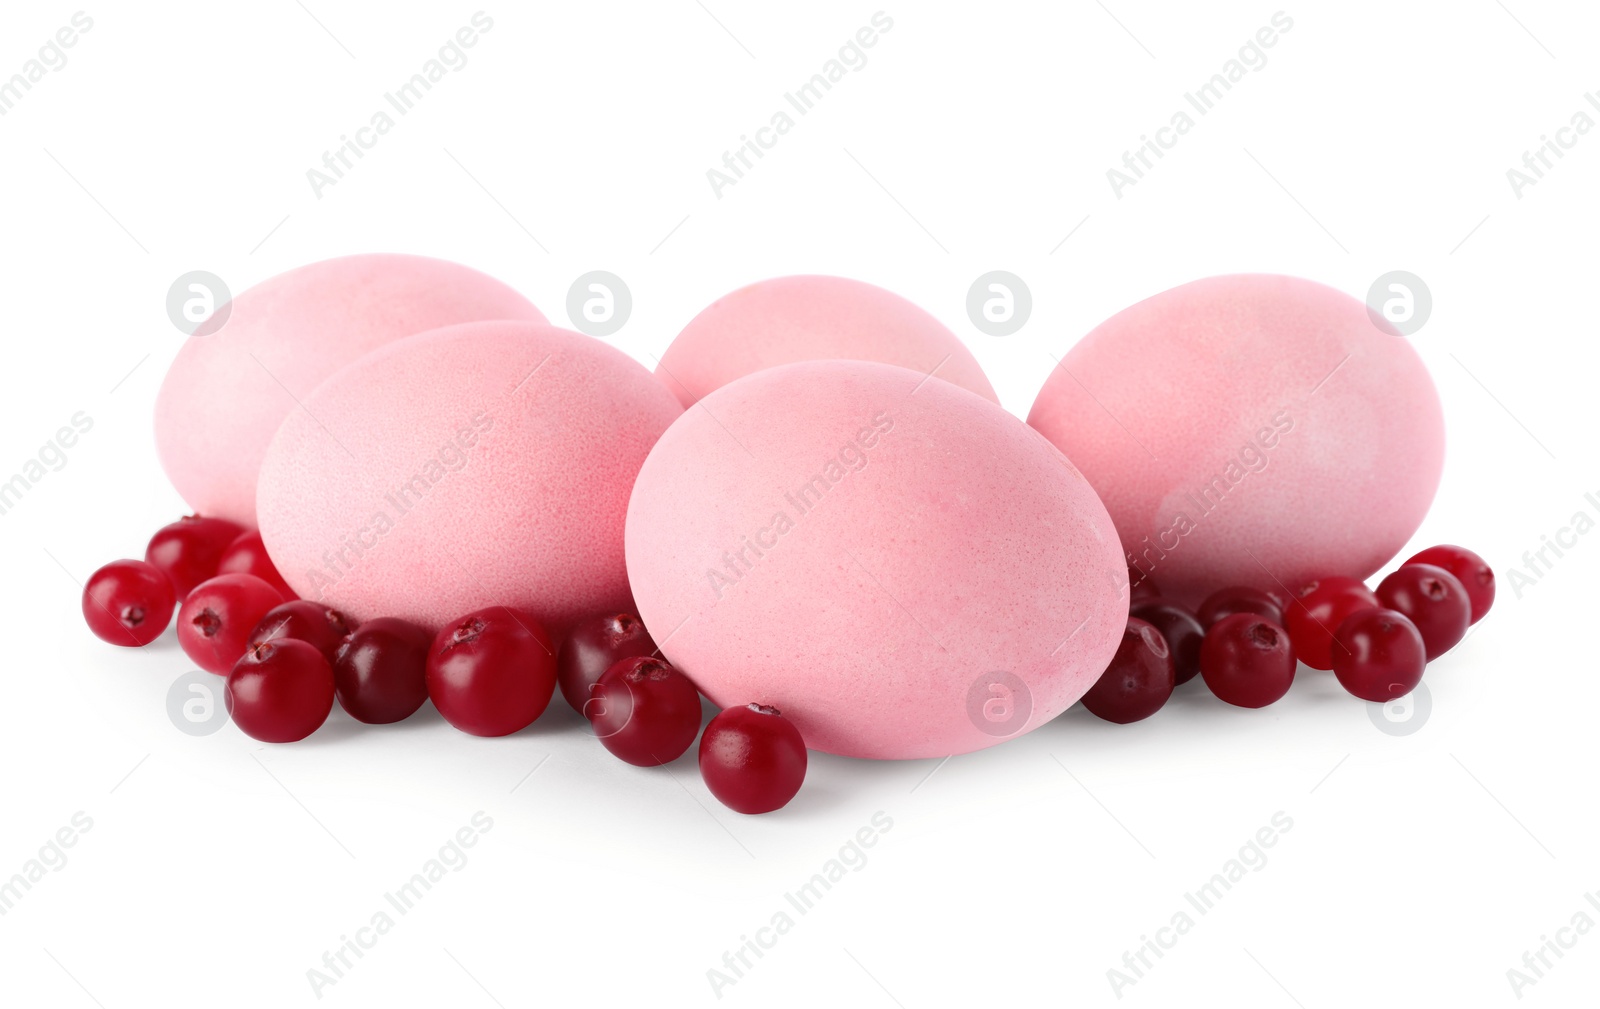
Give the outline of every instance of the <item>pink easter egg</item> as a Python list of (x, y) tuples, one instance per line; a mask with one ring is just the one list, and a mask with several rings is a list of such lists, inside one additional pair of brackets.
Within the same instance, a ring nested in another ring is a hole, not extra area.
[(1129, 562), (1154, 580), (1164, 594), (1194, 605), (1215, 589), (1238, 584), (1288, 595), (1312, 580), (1335, 574), (1364, 580), (1396, 554), (1419, 527), (1438, 487), (1445, 451), (1441, 405), (1425, 365), (1408, 341), (1351, 296), (1310, 281), (1285, 276), (1239, 275), (1199, 280), (1151, 297), (1109, 318), (1075, 345), (1051, 372), (1027, 421), (1072, 459), (1099, 493), (1115, 522)]
[(501, 604), (531, 613), (558, 638), (572, 622), (597, 613), (632, 609), (622, 547), (625, 513), (634, 478), (655, 440), (682, 411), (677, 401), (639, 363), (598, 340), (538, 322), (480, 322), (449, 327), (391, 343), (345, 367), (310, 394), (273, 437), (262, 465), (257, 507), (263, 538), (281, 574), (301, 597), (323, 601), (357, 619), (399, 617), (434, 629), (477, 608)]
[(989, 400), (920, 372), (873, 362), (820, 360), (759, 371), (713, 391), (667, 430), (642, 467), (627, 511), (627, 565), (639, 613), (667, 657), (720, 706), (757, 702), (776, 706), (800, 729), (808, 747), (849, 756), (896, 759), (941, 756), (984, 748), (1038, 727), (1068, 707), (1097, 680), (1121, 638), (1128, 607), (1121, 551), (1108, 514), (1079, 472), (1038, 434)]
[(325, 379), (341, 367), (381, 345), (412, 334), (462, 322), (497, 319), (544, 321), (543, 315), (520, 294), (495, 279), (459, 264), (410, 255), (366, 254), (316, 262), (273, 277), (233, 297), (219, 330), (203, 325), (182, 347), (164, 379), (156, 404), (155, 431), (159, 458), (174, 487), (196, 512), (254, 526), (257, 474), (268, 444), (282, 420)]
[(996, 403), (996, 394), (973, 356), (952, 332), (931, 315), (905, 299), (879, 287), (846, 278), (808, 275), (773, 278), (748, 285), (718, 299), (689, 322), (661, 357), (656, 372), (687, 408), (718, 387), (761, 369), (794, 362), (833, 359), (866, 360), (898, 365), (959, 385)]

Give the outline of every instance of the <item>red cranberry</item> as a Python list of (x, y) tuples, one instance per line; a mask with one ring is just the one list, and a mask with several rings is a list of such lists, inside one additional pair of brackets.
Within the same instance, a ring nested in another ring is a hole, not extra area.
[(572, 709), (582, 714), (595, 684), (608, 669), (622, 659), (655, 654), (657, 647), (638, 616), (624, 613), (591, 617), (576, 624), (561, 647), (557, 658), (558, 682), (563, 697)]
[(698, 762), (703, 779), (714, 796), (727, 807), (743, 814), (760, 814), (781, 808), (799, 791), (806, 772), (807, 751), (800, 733), (775, 707), (751, 704), (724, 709), (708, 723), (699, 743)]
[(1330, 652), (1334, 645), (1333, 634), (1345, 618), (1358, 610), (1379, 606), (1378, 598), (1363, 583), (1348, 577), (1330, 576), (1311, 583), (1301, 589), (1298, 598), (1290, 602), (1284, 613), (1284, 626), (1289, 632), (1295, 653), (1301, 661), (1316, 669), (1327, 670), (1333, 668)]
[(1245, 586), (1232, 586), (1217, 590), (1205, 599), (1197, 613), (1198, 621), (1208, 629), (1225, 617), (1240, 613), (1253, 613), (1281, 626), (1284, 620), (1282, 608), (1275, 596), (1261, 590)]
[(266, 742), (283, 743), (304, 739), (323, 724), (331, 710), (334, 697), (334, 676), (326, 659), (314, 646), (296, 639), (282, 638), (253, 644), (226, 675), (225, 706), (236, 725), (250, 737)]
[(338, 649), (333, 667), (337, 697), (343, 709), (360, 722), (372, 724), (385, 724), (400, 721), (415, 713), (428, 698), (426, 674), (427, 658), (433, 638), (425, 629), (396, 618), (375, 618), (364, 623), (348, 637)]
[(1333, 650), (1334, 671), (1340, 682), (1351, 694), (1368, 701), (1384, 703), (1409, 694), (1422, 679), (1426, 662), (1425, 647), (1421, 633), (1403, 614), (1390, 609), (1370, 608), (1355, 612), (1342, 622), (1335, 636), (1340, 646)]
[(1288, 692), (1295, 676), (1296, 659), (1289, 631), (1254, 613), (1238, 613), (1223, 618), (1207, 631), (1201, 650), (1201, 674), (1208, 688), (1221, 700), (1240, 707), (1259, 708), (1274, 703)]
[(1171, 695), (1175, 686), (1174, 660), (1168, 644), (1156, 627), (1139, 618), (1130, 618), (1116, 652), (1106, 670), (1082, 698), (1084, 707), (1099, 718), (1121, 724), (1131, 723), (1148, 717), (1160, 709)]
[(147, 547), (145, 560), (161, 570), (171, 579), (178, 599), (182, 600), (199, 584), (215, 576), (223, 553), (243, 531), (237, 524), (223, 519), (191, 515), (163, 527), (153, 535)]
[(479, 736), (502, 736), (519, 731), (534, 721), (546, 708), (553, 694), (556, 677), (555, 661), (549, 638), (543, 626), (529, 615), (507, 607), (495, 606), (475, 611), (444, 627), (435, 637), (427, 659), (426, 678), (429, 697), (447, 721), (460, 730)]
[(1447, 570), (1461, 582), (1467, 592), (1471, 605), (1471, 622), (1476, 623), (1490, 610), (1495, 597), (1495, 576), (1488, 564), (1477, 554), (1460, 546), (1438, 545), (1424, 550), (1407, 560), (1405, 564), (1430, 564)]
[(1199, 674), (1199, 651), (1204, 634), (1201, 624), (1188, 609), (1170, 600), (1156, 599), (1134, 603), (1130, 611), (1131, 616), (1153, 625), (1165, 640), (1172, 654), (1176, 684), (1183, 684)]
[(356, 624), (338, 611), (309, 600), (294, 599), (283, 603), (268, 611), (253, 629), (248, 638), (248, 644), (281, 638), (291, 638), (305, 641), (317, 648), (332, 664), (343, 641)]
[(683, 754), (694, 741), (701, 724), (701, 707), (698, 691), (685, 675), (660, 658), (634, 657), (620, 660), (601, 676), (583, 709), (602, 744), (614, 755), (635, 766), (655, 766), (670, 762)]
[(176, 604), (174, 589), (166, 575), (148, 562), (133, 560), (118, 560), (105, 565), (92, 574), (82, 592), (81, 605), (86, 622), (93, 633), (107, 643), (127, 647), (143, 646), (156, 639), (167, 627)]
[(1160, 598), (1161, 594), (1160, 590), (1153, 579), (1133, 565), (1128, 565), (1129, 592), (1130, 602)]
[(259, 532), (250, 531), (242, 534), (233, 540), (221, 555), (217, 568), (217, 573), (242, 573), (255, 575), (277, 588), (286, 601), (298, 598), (279, 572), (268, 554)]
[(1450, 571), (1429, 564), (1409, 563), (1390, 574), (1380, 584), (1376, 593), (1382, 606), (1405, 615), (1417, 628), (1424, 642), (1427, 660), (1431, 661), (1449, 650), (1464, 637), (1471, 621), (1471, 604), (1466, 589)]
[(212, 578), (198, 585), (184, 600), (178, 617), (178, 638), (184, 652), (203, 669), (224, 676), (246, 651), (250, 635), (265, 614), (282, 602), (281, 594), (256, 576), (230, 573)]

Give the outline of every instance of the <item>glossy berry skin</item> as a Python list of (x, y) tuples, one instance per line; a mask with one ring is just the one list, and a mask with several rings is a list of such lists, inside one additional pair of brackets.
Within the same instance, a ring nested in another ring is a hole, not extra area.
[(292, 638), (305, 641), (318, 649), (332, 663), (343, 641), (354, 628), (354, 623), (338, 611), (308, 600), (294, 599), (280, 604), (267, 612), (248, 636), (248, 645), (279, 638)]
[(805, 777), (808, 755), (800, 731), (775, 708), (757, 704), (726, 708), (709, 722), (699, 743), (698, 762), (702, 777), (712, 794), (727, 807), (743, 814), (760, 814), (781, 808), (798, 792)]
[(334, 678), (326, 658), (314, 647), (297, 639), (281, 638), (253, 645), (226, 675), (225, 705), (234, 723), (250, 737), (266, 742), (285, 743), (304, 739), (323, 724), (331, 710), (334, 697)]
[(1429, 564), (1445, 569), (1455, 576), (1467, 591), (1471, 606), (1471, 622), (1476, 623), (1489, 611), (1495, 598), (1495, 577), (1492, 569), (1479, 555), (1462, 547), (1451, 545), (1438, 545), (1424, 550), (1408, 559), (1405, 564)]
[(235, 538), (223, 552), (218, 562), (217, 573), (242, 573), (256, 575), (277, 589), (286, 601), (298, 598), (278, 571), (267, 552), (259, 532), (247, 531)]
[(1160, 598), (1162, 593), (1154, 580), (1130, 564), (1128, 571), (1130, 603), (1145, 600)]
[(556, 680), (556, 663), (548, 633), (538, 621), (526, 614), (501, 605), (472, 612), (439, 630), (430, 649), (426, 667), (427, 693), (444, 718), (457, 729), (478, 736), (504, 736), (527, 727), (545, 710), (553, 694)]
[(1406, 564), (1389, 575), (1379, 584), (1376, 594), (1382, 606), (1403, 614), (1415, 625), (1423, 639), (1427, 661), (1431, 661), (1455, 646), (1464, 637), (1471, 622), (1471, 604), (1465, 588), (1457, 578), (1447, 570), (1428, 564)]
[(1301, 589), (1297, 599), (1290, 601), (1285, 610), (1283, 627), (1288, 631), (1293, 643), (1293, 649), (1299, 660), (1316, 669), (1333, 669), (1330, 651), (1334, 646), (1333, 635), (1345, 618), (1358, 610), (1379, 606), (1376, 595), (1358, 580), (1341, 576), (1332, 576), (1309, 584)]
[(337, 699), (346, 712), (359, 721), (370, 724), (385, 724), (400, 721), (415, 713), (428, 698), (426, 667), (433, 636), (424, 629), (403, 620), (384, 617), (365, 621), (337, 649), (333, 669)]
[(1422, 636), (1409, 619), (1397, 611), (1381, 608), (1370, 608), (1356, 612), (1344, 620), (1335, 635), (1340, 646), (1333, 651), (1334, 671), (1341, 684), (1352, 694), (1367, 701), (1383, 703), (1409, 694), (1422, 679), (1426, 663), (1425, 647)]
[(1166, 640), (1155, 626), (1139, 618), (1130, 617), (1118, 648), (1106, 670), (1082, 698), (1084, 707), (1099, 718), (1122, 725), (1146, 718), (1158, 711), (1170, 697), (1176, 685), (1173, 656)]
[(178, 619), (178, 639), (185, 653), (201, 668), (219, 675), (226, 675), (245, 652), (252, 632), (267, 613), (282, 602), (282, 596), (267, 583), (252, 575), (228, 574), (209, 579), (195, 588), (183, 602)]
[(221, 558), (228, 547), (244, 530), (236, 524), (223, 519), (190, 515), (163, 527), (153, 535), (147, 547), (145, 559), (165, 573), (171, 579), (177, 599), (181, 601), (198, 585), (216, 575)]
[(653, 655), (658, 649), (639, 617), (624, 613), (602, 615), (586, 619), (575, 625), (562, 645), (557, 658), (558, 682), (563, 697), (569, 706), (581, 714), (595, 684), (608, 669), (622, 659)]
[(166, 574), (147, 562), (129, 559), (111, 562), (93, 573), (84, 587), (81, 599), (82, 612), (91, 631), (105, 642), (124, 647), (142, 646), (158, 638), (170, 621), (177, 601), (172, 585)]
[(1284, 614), (1277, 598), (1269, 593), (1245, 586), (1233, 586), (1219, 589), (1204, 600), (1196, 614), (1201, 625), (1208, 629), (1223, 618), (1239, 613), (1251, 613), (1265, 618), (1275, 624), (1283, 626)]
[(1130, 609), (1130, 616), (1152, 624), (1165, 640), (1172, 654), (1176, 684), (1184, 684), (1199, 674), (1199, 651), (1205, 632), (1200, 622), (1192, 612), (1178, 603), (1168, 600), (1157, 599), (1135, 602)]
[(1207, 631), (1201, 653), (1201, 672), (1206, 685), (1216, 697), (1232, 705), (1249, 708), (1260, 708), (1280, 700), (1291, 687), (1296, 669), (1296, 658), (1289, 631), (1254, 613), (1238, 613), (1221, 619)]
[(677, 759), (692, 745), (701, 725), (700, 695), (688, 678), (664, 660), (647, 656), (621, 659), (601, 676), (583, 710), (604, 748), (624, 761), (637, 766), (656, 766)]

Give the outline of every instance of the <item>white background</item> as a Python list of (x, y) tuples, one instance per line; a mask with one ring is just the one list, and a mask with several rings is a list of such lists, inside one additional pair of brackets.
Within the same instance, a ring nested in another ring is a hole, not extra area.
[[(883, 6), (895, 26), (745, 179), (716, 199), (704, 174), (881, 8), (872, 3), (742, 4), (727, 0), (485, 6), (494, 29), (345, 179), (316, 199), (305, 175), (481, 8), (476, 4), (267, 0), (252, 4), (105, 4), (68, 58), (0, 119), (4, 382), (0, 469), (8, 477), (80, 409), (95, 427), (1, 522), (5, 630), (0, 878), (17, 871), (79, 810), (93, 820), (62, 866), (0, 918), (0, 999), (11, 1005), (303, 1005), (317, 1002), (306, 975), (480, 809), (495, 824), (454, 871), (320, 999), (328, 1005), (713, 1005), (708, 974), (880, 810), (894, 822), (854, 870), (720, 998), (727, 1005), (1114, 1005), (1108, 974), (1280, 810), (1293, 829), (1120, 1000), (1147, 1006), (1511, 1005), (1508, 970), (1581, 911), (1600, 881), (1594, 789), (1594, 584), (1600, 537), (1584, 538), (1518, 599), (1510, 573), (1600, 492), (1594, 449), (1596, 130), (1518, 199), (1505, 173), (1599, 92), (1600, 17), (1590, 5), (1531, 0), (1286, 5), (1294, 29), (1145, 179), (1116, 199), (1104, 174), (1280, 9), (1273, 3), (1136, 4), (1128, 0)], [(1412, 735), (1389, 735), (1327, 675), (1304, 670), (1287, 700), (1262, 711), (1231, 710), (1192, 683), (1153, 719), (1119, 728), (1074, 711), (1020, 740), (946, 762), (869, 763), (814, 754), (805, 790), (779, 815), (741, 818), (713, 802), (688, 756), (665, 770), (635, 770), (605, 755), (559, 702), (530, 731), (491, 741), (453, 732), (429, 710), (401, 727), (365, 729), (340, 716), (302, 745), (264, 748), (231, 728), (194, 739), (168, 722), (167, 688), (190, 667), (171, 634), (144, 651), (112, 650), (82, 626), (78, 582), (185, 510), (156, 465), (150, 420), (156, 387), (182, 339), (164, 314), (166, 288), (184, 271), (209, 269), (240, 290), (296, 264), (360, 251), (405, 251), (459, 260), (513, 283), (560, 324), (570, 282), (592, 268), (616, 272), (633, 290), (634, 316), (611, 341), (647, 363), (715, 296), (767, 275), (823, 271), (871, 280), (921, 303), (966, 338), (1011, 411), (1023, 416), (1057, 356), (1096, 323), (1140, 298), (1203, 275), (1252, 270), (1302, 274), (1361, 296), (1380, 273), (1409, 269), (1432, 287), (1434, 316), (1413, 338), (1439, 385), (1451, 438), (1443, 485), (1414, 546), (1462, 541), (1492, 560), (1502, 591), (1492, 615), (1426, 675), (1432, 714)], [(964, 315), (967, 286), (994, 268), (1024, 277), (1036, 307), (1019, 334), (983, 337)], [(1522, 998), (1528, 1005), (1575, 1005), (1600, 984), (1600, 935), (1563, 933), (1577, 942)], [(16, 72), (79, 8), (36, 1), (0, 13), (0, 77)]]

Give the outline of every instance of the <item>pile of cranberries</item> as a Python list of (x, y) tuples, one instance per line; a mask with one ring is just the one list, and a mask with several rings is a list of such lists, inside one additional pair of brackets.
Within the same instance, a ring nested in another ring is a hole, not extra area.
[(157, 531), (142, 560), (118, 560), (95, 571), (84, 588), (81, 607), (91, 631), (111, 644), (138, 648), (158, 638), (178, 610), (177, 633), (182, 650), (202, 669), (226, 677), (225, 705), (236, 726), (255, 739), (279, 744), (304, 739), (324, 724), (336, 700), (350, 716), (364, 723), (383, 724), (405, 720), (430, 700), (451, 726), (477, 736), (505, 736), (527, 727), (546, 710), (558, 684), (568, 705), (587, 718), (601, 744), (616, 757), (643, 768), (665, 764), (683, 755), (699, 736), (698, 767), (711, 793), (732, 810), (753, 814), (777, 810), (797, 794), (806, 773), (807, 752), (799, 731), (773, 707), (754, 704), (722, 710), (702, 729), (701, 695), (689, 678), (663, 659), (637, 615), (605, 614), (578, 622), (558, 651), (543, 625), (528, 613), (505, 606), (489, 606), (455, 620), (435, 634), (400, 619), (381, 617), (359, 623), (319, 603), (297, 598), (269, 559), (259, 534), (220, 519), (190, 516)]
[(1092, 714), (1109, 721), (1125, 724), (1151, 716), (1165, 704), (1177, 685), (1199, 676), (1214, 695), (1230, 704), (1254, 709), (1271, 704), (1288, 693), (1299, 661), (1318, 670), (1332, 670), (1343, 688), (1360, 699), (1381, 703), (1407, 695), (1420, 683), (1426, 664), (1455, 646), (1492, 605), (1496, 589), (1492, 570), (1476, 553), (1457, 546), (1440, 545), (1418, 553), (1381, 581), (1375, 592), (1350, 577), (1330, 576), (1301, 587), (1292, 599), (1245, 587), (1225, 587), (1211, 594), (1195, 612), (1162, 597), (1151, 578), (1130, 567), (1130, 614), (1124, 635), (1111, 664), (1081, 701)]

